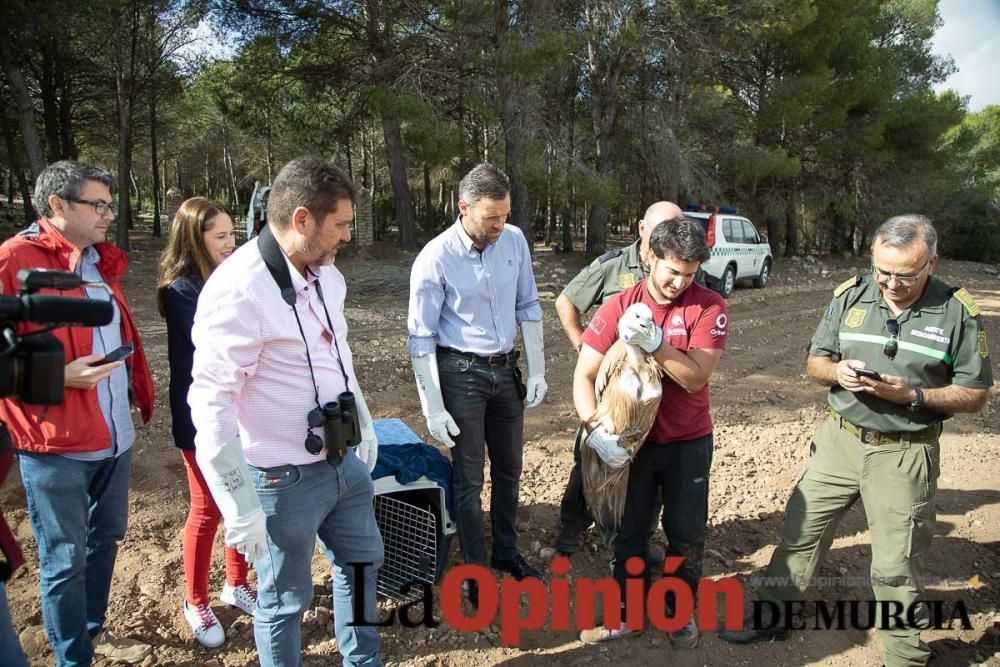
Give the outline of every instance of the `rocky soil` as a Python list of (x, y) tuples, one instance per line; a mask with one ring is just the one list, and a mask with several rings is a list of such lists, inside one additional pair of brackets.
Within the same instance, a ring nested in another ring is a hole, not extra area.
[[(781, 530), (784, 504), (805, 460), (812, 431), (825, 416), (824, 390), (807, 379), (804, 371), (805, 347), (836, 285), (865, 266), (861, 259), (778, 260), (771, 283), (765, 290), (738, 289), (730, 300), (730, 341), (711, 386), (716, 429), (705, 574), (711, 577), (750, 575), (766, 563)], [(155, 269), (162, 242), (140, 233), (135, 238), (127, 293), (137, 313), (157, 385), (157, 409), (153, 421), (141, 431), (134, 461), (129, 532), (120, 550), (108, 622), (113, 630), (149, 641), (156, 649), (144, 665), (256, 665), (251, 620), (218, 603), (214, 606), (228, 634), (227, 644), (214, 651), (196, 645), (182, 616), (183, 582), (181, 535), (188, 504), (184, 466), (169, 437), (165, 325), (155, 312)], [(950, 419), (943, 439), (937, 535), (928, 557), (929, 573), (942, 579), (931, 595), (948, 603), (965, 602), (974, 629), (926, 632), (937, 665), (1000, 664), (1000, 392), (995, 387), (982, 414)], [(788, 641), (737, 649), (707, 633), (695, 650), (673, 650), (666, 636), (655, 630), (601, 646), (584, 646), (572, 632), (526, 631), (519, 649), (501, 646), (497, 624), (476, 633), (461, 633), (444, 624), (434, 629), (391, 627), (382, 630), (384, 660), (393, 665), (581, 665), (587, 663), (709, 665), (881, 665), (880, 642), (873, 631), (815, 631), (795, 633)], [(549, 393), (544, 405), (527, 413), (520, 521), (522, 551), (534, 562), (553, 537), (561, 494), (569, 471), (576, 420), (570, 390), (575, 353), (562, 334), (553, 306), (555, 296), (583, 263), (579, 254), (560, 255), (539, 247), (534, 265), (544, 307)], [(375, 417), (399, 417), (427, 438), (405, 346), (409, 267), (413, 257), (382, 246), (339, 258), (349, 286), (347, 313), (357, 372)], [(53, 658), (44, 636), (38, 597), (37, 557), (16, 471), (0, 491), (3, 509), (25, 548), (28, 564), (8, 586), (12, 616), (32, 665), (52, 665)], [(936, 273), (951, 283), (967, 286), (982, 307), (993, 348), (994, 375), (1000, 377), (1000, 282), (990, 266), (942, 260)], [(330, 628), (329, 568), (317, 551), (313, 566), (316, 600), (304, 620), (303, 662), (307, 665), (340, 664)], [(866, 576), (869, 565), (869, 539), (861, 503), (847, 513), (821, 576)], [(580, 553), (573, 557), (571, 576), (600, 577), (606, 574), (609, 552), (592, 532)], [(815, 591), (816, 598), (868, 600), (873, 596), (867, 587), (836, 586)], [(221, 589), (223, 575), (221, 553), (211, 572), (213, 588)], [(452, 545), (451, 563), (457, 562), (457, 539)]]

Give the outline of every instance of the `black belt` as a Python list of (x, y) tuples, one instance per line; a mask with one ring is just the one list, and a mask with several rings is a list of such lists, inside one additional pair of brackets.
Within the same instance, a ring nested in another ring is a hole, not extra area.
[(506, 353), (500, 353), (484, 356), (466, 352), (443, 346), (437, 346), (437, 352), (443, 354), (459, 357), (470, 361), (474, 363), (478, 363), (486, 365), (490, 367), (515, 367), (521, 353), (516, 350)]

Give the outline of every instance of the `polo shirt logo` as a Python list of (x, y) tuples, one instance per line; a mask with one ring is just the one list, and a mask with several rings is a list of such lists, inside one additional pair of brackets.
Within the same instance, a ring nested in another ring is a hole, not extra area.
[(626, 289), (635, 286), (635, 276), (631, 273), (624, 273), (619, 275), (619, 287), (622, 289)]
[(867, 313), (865, 310), (857, 308), (852, 308), (849, 312), (844, 322), (845, 326), (852, 328), (857, 328), (862, 325), (866, 317)]
[(589, 324), (589, 328), (599, 335), (604, 331), (607, 326), (607, 322), (599, 315), (595, 315)]

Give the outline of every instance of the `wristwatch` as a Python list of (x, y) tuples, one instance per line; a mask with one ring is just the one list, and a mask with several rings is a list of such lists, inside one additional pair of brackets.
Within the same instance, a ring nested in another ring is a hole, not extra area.
[(907, 409), (912, 412), (916, 412), (922, 409), (924, 405), (925, 399), (923, 390), (920, 388), (915, 388), (916, 398), (907, 405)]

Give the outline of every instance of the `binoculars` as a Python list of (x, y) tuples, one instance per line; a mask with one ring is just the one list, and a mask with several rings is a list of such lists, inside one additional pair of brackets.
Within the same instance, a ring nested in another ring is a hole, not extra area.
[(305, 448), (311, 454), (319, 454), (325, 442), (327, 450), (327, 461), (339, 466), (347, 452), (347, 448), (360, 444), (360, 428), (354, 393), (345, 391), (340, 394), (337, 401), (328, 402), (320, 408), (315, 408), (308, 413), (308, 423), (310, 428), (323, 427), (323, 440), (311, 433), (306, 437)]

